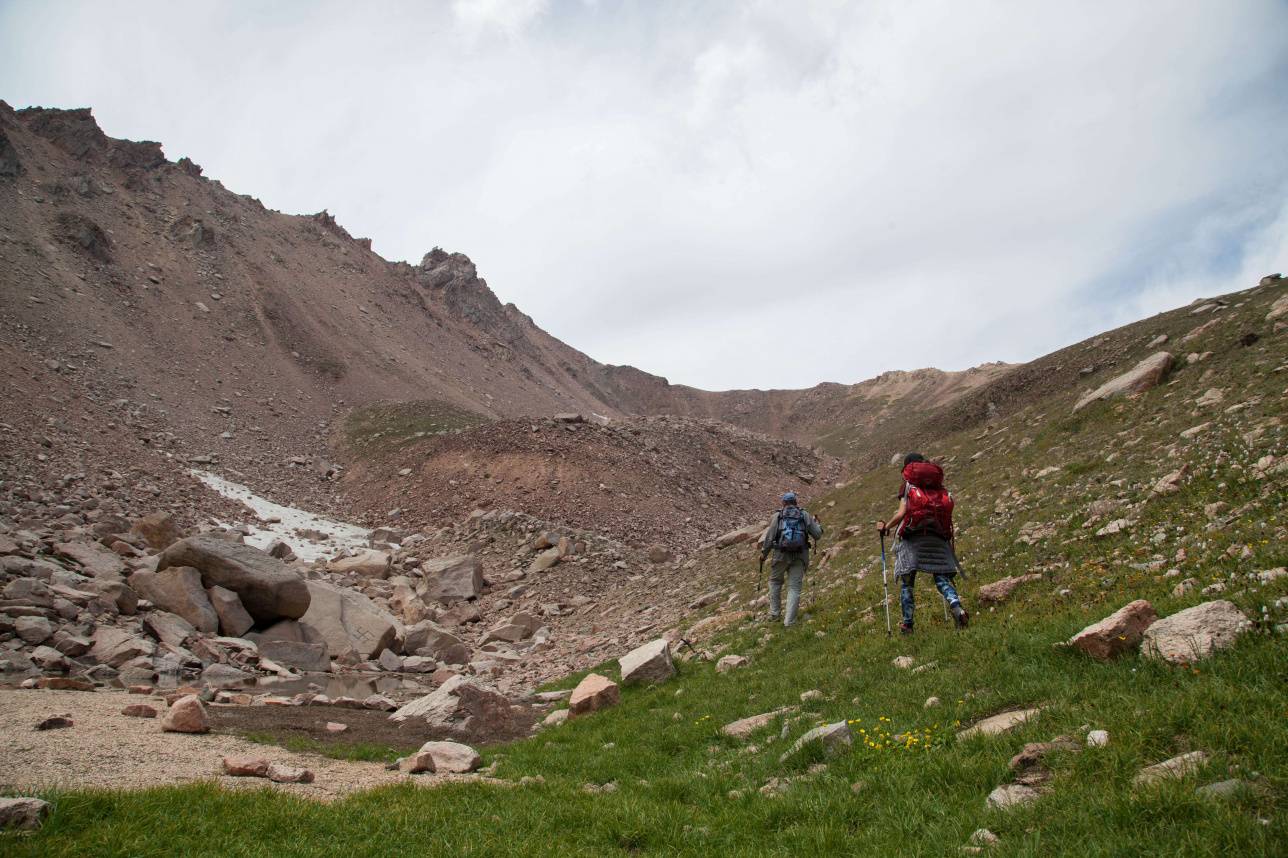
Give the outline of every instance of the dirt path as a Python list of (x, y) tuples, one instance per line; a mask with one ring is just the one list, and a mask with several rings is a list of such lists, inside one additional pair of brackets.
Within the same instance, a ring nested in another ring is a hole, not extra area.
[[(212, 780), (231, 788), (271, 788), (325, 801), (359, 790), (411, 780), (424, 785), (446, 782), (451, 776), (417, 775), (413, 778), (399, 772), (386, 770), (382, 764), (336, 760), (313, 754), (293, 752), (216, 733), (197, 735), (161, 732), (158, 719), (126, 717), (119, 713), (126, 704), (146, 702), (163, 711), (165, 702), (120, 691), (79, 692), (65, 691), (0, 690), (0, 787), (13, 790), (44, 788), (141, 788)], [(313, 784), (275, 784), (262, 778), (233, 778), (222, 774), (222, 756), (243, 753), (312, 770), (316, 776)], [(35, 724), (53, 715), (67, 715), (75, 722), (72, 728), (36, 731)], [(476, 776), (454, 776), (458, 780)]]

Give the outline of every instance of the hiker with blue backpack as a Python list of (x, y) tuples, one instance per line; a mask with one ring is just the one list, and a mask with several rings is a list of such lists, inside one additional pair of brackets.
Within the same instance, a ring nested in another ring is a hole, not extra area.
[(954, 503), (951, 493), (944, 487), (944, 469), (916, 452), (905, 456), (902, 472), (903, 484), (898, 496), (899, 508), (890, 520), (876, 523), (882, 542), (883, 577), (884, 573), (884, 538), (892, 527), (895, 532), (895, 578), (899, 581), (902, 616), (899, 628), (904, 635), (913, 633), (914, 603), (913, 585), (918, 571), (931, 574), (958, 628), (966, 629), (969, 620), (952, 580), (960, 568), (955, 554), (952, 515)]
[(819, 540), (823, 532), (820, 523), (807, 511), (800, 507), (795, 493), (788, 492), (781, 496), (781, 509), (773, 514), (761, 541), (761, 564), (773, 552), (769, 582), (769, 619), (776, 622), (780, 616), (782, 588), (785, 580), (788, 591), (786, 611), (783, 620), (784, 627), (791, 627), (796, 621), (804, 575), (809, 563), (810, 540)]

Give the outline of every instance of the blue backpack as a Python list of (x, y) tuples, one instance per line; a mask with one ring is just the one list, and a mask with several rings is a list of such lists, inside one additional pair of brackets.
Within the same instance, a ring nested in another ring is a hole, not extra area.
[(791, 552), (799, 552), (807, 548), (808, 542), (808, 536), (804, 514), (800, 508), (790, 506), (783, 509), (779, 515), (778, 532), (773, 546), (780, 551)]

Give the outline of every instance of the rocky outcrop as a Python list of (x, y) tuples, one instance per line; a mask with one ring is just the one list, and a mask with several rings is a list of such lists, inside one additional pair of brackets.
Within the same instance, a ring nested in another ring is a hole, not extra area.
[(221, 586), (236, 593), (245, 609), (257, 623), (268, 623), (281, 618), (300, 618), (309, 610), (310, 592), (303, 578), (281, 561), (258, 549), (211, 535), (200, 535), (187, 538), (173, 544), (159, 555), (157, 567), (158, 572), (173, 566), (189, 566), (199, 570), (205, 586)]

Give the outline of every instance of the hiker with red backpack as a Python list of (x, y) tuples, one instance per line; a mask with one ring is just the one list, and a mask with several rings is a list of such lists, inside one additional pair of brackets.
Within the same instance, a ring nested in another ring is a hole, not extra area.
[(807, 511), (800, 507), (795, 493), (789, 491), (781, 496), (781, 509), (773, 514), (761, 541), (761, 565), (772, 550), (774, 555), (769, 578), (769, 620), (778, 621), (781, 607), (781, 591), (785, 580), (788, 588), (787, 606), (783, 621), (785, 628), (795, 624), (803, 583), (803, 577), (809, 562), (810, 539), (819, 540), (823, 532), (820, 523)]
[(891, 528), (895, 529), (895, 578), (900, 582), (900, 600), (902, 609), (901, 634), (913, 633), (914, 597), (913, 585), (917, 571), (932, 574), (937, 588), (944, 598), (958, 628), (966, 628), (970, 617), (963, 607), (952, 580), (960, 568), (955, 555), (952, 516), (954, 502), (951, 494), (944, 486), (943, 468), (916, 453), (905, 456), (902, 472), (903, 480), (897, 513), (888, 521), (877, 521), (877, 528), (882, 539)]

